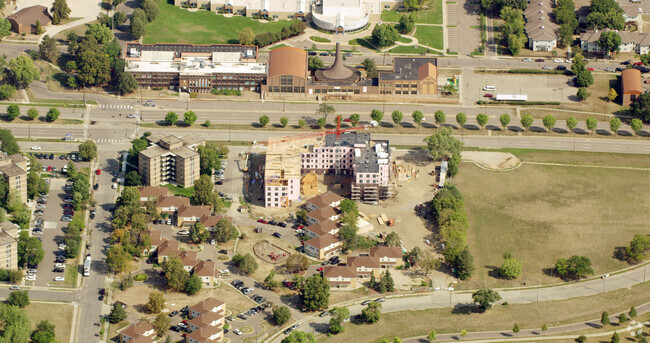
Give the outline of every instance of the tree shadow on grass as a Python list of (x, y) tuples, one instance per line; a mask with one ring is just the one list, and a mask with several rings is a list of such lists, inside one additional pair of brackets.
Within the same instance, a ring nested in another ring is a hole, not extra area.
[(456, 314), (467, 315), (481, 313), (484, 312), (477, 306), (473, 304), (458, 304), (453, 307), (451, 314)]
[(486, 126), (486, 129), (494, 131), (502, 131), (502, 128), (495, 125), (492, 125), (490, 124)]
[(502, 277), (501, 276), (499, 272), (499, 267), (492, 265), (485, 265), (484, 267), (488, 269), (488, 276), (498, 279)]
[(597, 129), (595, 130), (596, 134), (597, 134), (605, 136), (612, 136), (612, 135), (611, 131), (602, 129)]

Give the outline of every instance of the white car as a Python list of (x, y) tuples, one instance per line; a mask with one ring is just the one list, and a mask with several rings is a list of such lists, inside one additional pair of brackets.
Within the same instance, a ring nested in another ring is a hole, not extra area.
[(65, 268), (65, 264), (61, 263), (56, 263), (55, 266), (57, 268)]
[(135, 113), (137, 114), (130, 114), (125, 117), (127, 118), (135, 118), (139, 116), (139, 114)]
[(36, 280), (36, 276), (34, 275), (27, 275), (25, 278), (26, 281), (34, 281)]
[(179, 231), (178, 234), (179, 235), (189, 235), (189, 231), (187, 230), (181, 230), (183, 231)]
[(227, 269), (223, 269), (225, 270), (220, 270), (220, 272), (219, 273), (223, 275), (229, 275), (230, 273), (231, 272)]
[(568, 63), (572, 63), (573, 61), (573, 59), (571, 58), (569, 59), (567, 59), (566, 62)]
[(112, 189), (117, 189), (117, 185), (118, 187), (117, 183), (113, 183), (112, 185)]
[(529, 62), (533, 61), (529, 58), (525, 58), (521, 60), (524, 62)]
[(236, 329), (232, 331), (234, 332), (234, 333), (238, 335), (242, 335), (242, 332), (238, 329)]
[(32, 145), (31, 150), (41, 150), (41, 147), (39, 146), (33, 146)]
[(55, 277), (54, 280), (55, 281), (59, 282), (63, 282), (65, 280), (64, 277), (57, 276), (59, 277)]
[(562, 63), (565, 61), (562, 59), (557, 58), (553, 60), (555, 63)]

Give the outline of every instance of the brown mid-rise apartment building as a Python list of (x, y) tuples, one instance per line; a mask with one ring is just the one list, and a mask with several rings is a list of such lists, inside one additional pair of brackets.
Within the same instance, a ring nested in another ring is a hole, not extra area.
[(5, 269), (18, 270), (17, 246), (18, 230), (19, 226), (8, 221), (4, 222), (0, 223), (0, 268)]
[(198, 179), (200, 174), (200, 159), (196, 147), (205, 144), (205, 140), (202, 137), (192, 136), (177, 137), (172, 135), (165, 135), (155, 134), (146, 138), (150, 145), (148, 148), (140, 152), (138, 156), (139, 171), (145, 185), (150, 186), (156, 186), (169, 183), (176, 184), (182, 187), (188, 187), (193, 185), (194, 181)]
[(0, 173), (6, 180), (10, 190), (17, 193), (19, 195), (22, 202), (27, 202), (27, 172), (28, 168), (26, 159), (20, 154), (7, 155), (3, 151), (0, 155)]

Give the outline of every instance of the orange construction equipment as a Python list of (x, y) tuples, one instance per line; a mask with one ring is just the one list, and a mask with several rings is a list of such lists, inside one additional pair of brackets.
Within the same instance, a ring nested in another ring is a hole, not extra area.
[(394, 219), (389, 219), (387, 222), (387, 226), (391, 227), (394, 226)]

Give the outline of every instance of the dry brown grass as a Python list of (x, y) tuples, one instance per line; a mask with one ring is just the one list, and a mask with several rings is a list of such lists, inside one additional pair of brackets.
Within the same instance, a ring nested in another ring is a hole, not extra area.
[(55, 325), (55, 329), (56, 341), (68, 343), (70, 338), (74, 309), (71, 304), (67, 304), (43, 302), (31, 302), (28, 306), (24, 308), (30, 323), (32, 329), (35, 329), (39, 322), (46, 319)]
[[(591, 259), (595, 273), (602, 273), (622, 268), (628, 265), (612, 256), (616, 248), (627, 245), (635, 233), (647, 232), (647, 223), (650, 219), (650, 212), (639, 209), (650, 207), (650, 197), (644, 190), (650, 189), (650, 172), (643, 171), (590, 168), (525, 165), (516, 170), (504, 173), (488, 172), (469, 164), (463, 164), (455, 182), (464, 197), (470, 223), (468, 234), (468, 244), (474, 257), (476, 270), (473, 277), (463, 285), (463, 289), (484, 287), (517, 286), (525, 282), (529, 284), (544, 284), (560, 281), (544, 272), (560, 257), (583, 255)], [(515, 257), (523, 261), (524, 270), (520, 279), (508, 281), (490, 276), (492, 269), (501, 265), (503, 252), (510, 252)]]
[[(650, 282), (634, 286), (630, 289), (622, 289), (594, 296), (580, 297), (562, 301), (553, 301), (521, 305), (496, 306), (485, 313), (472, 313), (454, 314), (450, 308), (389, 313), (383, 314), (378, 324), (371, 325), (346, 324), (346, 332), (329, 338), (321, 335), (318, 341), (337, 342), (376, 342), (383, 338), (390, 338), (397, 336), (402, 338), (425, 335), (431, 330), (436, 330), (438, 334), (443, 333), (454, 333), (463, 328), (469, 332), (500, 330), (510, 330), (515, 322), (519, 323), (521, 329), (539, 328), (546, 323), (549, 327), (599, 318), (602, 311), (607, 311), (611, 314), (627, 310), (633, 305), (638, 305), (650, 301)], [(609, 326), (603, 330), (611, 330), (617, 326)], [(644, 319), (643, 315), (634, 319)], [(590, 333), (597, 332), (593, 329)]]
[(560, 163), (589, 165), (612, 166), (633, 167), (650, 168), (650, 159), (648, 155), (638, 154), (625, 154), (609, 153), (587, 152), (572, 152), (544, 150), (510, 149), (505, 149), (501, 151), (511, 152), (521, 159), (522, 161), (539, 162)]

